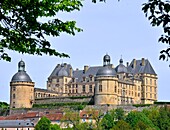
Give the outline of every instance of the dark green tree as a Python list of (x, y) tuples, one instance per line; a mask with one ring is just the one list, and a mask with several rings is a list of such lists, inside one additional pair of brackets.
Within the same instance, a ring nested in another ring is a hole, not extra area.
[(131, 128), (129, 124), (123, 120), (119, 120), (116, 124), (111, 130), (131, 130)]
[(115, 120), (124, 120), (125, 116), (125, 113), (123, 109), (121, 108), (117, 108), (115, 111)]
[(158, 127), (162, 130), (170, 130), (170, 107), (169, 109), (166, 105), (165, 107), (161, 107), (159, 111), (158, 122)]
[(160, 114), (159, 112), (159, 108), (157, 107), (150, 107), (152, 108), (147, 109), (149, 108), (145, 109), (143, 109), (142, 113), (144, 113), (152, 122), (155, 126), (158, 126), (158, 122)]
[(112, 127), (113, 129), (113, 127), (115, 124), (113, 115), (112, 115), (109, 113), (107, 113), (103, 118), (101, 121), (101, 127), (105, 130), (110, 130)]
[(42, 117), (36, 125), (35, 128), (35, 130), (50, 130), (50, 126), (51, 122), (48, 118), (44, 117)]
[(132, 128), (136, 128), (135, 127), (139, 121), (143, 122), (147, 127), (148, 128), (156, 128), (152, 122), (146, 115), (141, 112), (133, 111), (132, 111), (129, 113), (128, 114), (125, 120), (125, 121), (130, 124)]
[[(75, 26), (76, 22), (74, 21), (67, 21), (65, 22), (57, 18), (56, 14), (59, 12), (71, 12), (75, 10), (80, 10), (80, 9), (82, 5), (81, 0), (1, 0), (0, 3), (0, 59), (6, 60), (9, 61), (11, 60), (10, 56), (6, 53), (5, 49), (16, 51), (22, 53), (42, 55), (43, 54), (47, 54), (62, 57), (69, 57), (68, 55), (64, 53), (60, 53), (51, 47), (50, 41), (46, 40), (46, 36), (51, 36), (56, 37), (60, 36), (61, 33), (64, 32), (68, 34), (75, 35), (75, 31), (81, 31), (81, 29)], [(45, 18), (50, 19), (47, 21), (40, 20), (40, 17), (41, 18)]]
[(50, 124), (50, 130), (60, 130), (60, 126), (56, 124)]

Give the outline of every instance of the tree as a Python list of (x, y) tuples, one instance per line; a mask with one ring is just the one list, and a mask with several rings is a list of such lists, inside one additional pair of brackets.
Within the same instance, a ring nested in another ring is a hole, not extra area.
[(170, 42), (170, 1), (154, 0), (149, 0), (148, 2), (143, 4), (143, 8), (142, 9), (144, 12), (146, 17), (148, 17), (149, 18), (147, 19), (151, 21), (151, 25), (154, 26), (161, 26), (163, 29), (163, 33), (159, 39), (158, 42), (162, 42), (163, 43), (168, 44), (168, 48), (161, 51), (159, 52), (161, 53), (159, 59), (163, 59), (164, 60), (170, 58), (170, 46), (169, 48)]
[(159, 111), (158, 123), (158, 127), (162, 130), (169, 130), (170, 128), (170, 107), (169, 109), (166, 105), (165, 107), (161, 107)]
[(114, 124), (115, 126), (114, 118), (111, 114), (107, 113), (103, 118), (101, 122), (101, 125), (104, 130), (111, 130), (109, 129), (113, 128)]
[(70, 127), (72, 125), (74, 130), (75, 128), (77, 130), (78, 128), (77, 127), (80, 122), (78, 121), (80, 121), (80, 117), (78, 112), (75, 112), (70, 110), (66, 110), (64, 115), (61, 121), (66, 127)]
[[(142, 10), (145, 14), (145, 15), (151, 23), (152, 26), (161, 26), (163, 29), (163, 33), (159, 39), (158, 38), (158, 42), (160, 42), (164, 43), (168, 45), (167, 49), (161, 50), (160, 53), (159, 59), (166, 60), (164, 59), (168, 60), (170, 57), (170, 46), (169, 48), (170, 42), (170, 1), (168, 0), (148, 0), (148, 2), (143, 4)], [(101, 2), (106, 2), (106, 0), (98, 0)], [(92, 2), (96, 3), (97, 0), (92, 0)], [(119, 1), (121, 0), (117, 0)]]
[(129, 124), (123, 120), (119, 120), (116, 124), (112, 129), (113, 130), (131, 130), (131, 128)]
[(144, 115), (146, 116), (150, 119), (155, 126), (158, 126), (158, 122), (160, 114), (159, 112), (159, 108), (157, 107), (150, 107), (152, 108), (147, 109), (149, 108), (145, 109), (143, 109), (142, 113), (146, 114)]
[(50, 124), (50, 130), (60, 130), (60, 126), (56, 124)]
[[(56, 37), (60, 36), (60, 33), (64, 32), (68, 34), (75, 35), (75, 31), (81, 31), (81, 29), (75, 26), (76, 22), (74, 21), (68, 21), (64, 22), (55, 16), (59, 12), (71, 12), (75, 10), (80, 10), (80, 9), (82, 5), (81, 0), (1, 0), (0, 3), (0, 59), (10, 61), (11, 57), (7, 54), (5, 50), (7, 49), (16, 51), (20, 53), (35, 54), (39, 55), (46, 54), (62, 57), (69, 57), (67, 54), (58, 52), (54, 49), (51, 48), (51, 44), (50, 43), (46, 38), (46, 36), (51, 36)], [(50, 20), (47, 21), (40, 21), (39, 19), (44, 17)]]
[(129, 113), (128, 114), (125, 120), (125, 121), (130, 124), (132, 128), (136, 128), (135, 127), (139, 121), (143, 122), (148, 128), (151, 127), (151, 128), (155, 128), (155, 127), (151, 120), (148, 120), (150, 119), (146, 117), (145, 114), (141, 113), (143, 112), (132, 111)]
[(117, 108), (115, 111), (115, 120), (124, 120), (125, 116), (125, 113), (123, 109), (121, 108)]
[(50, 126), (51, 122), (48, 118), (44, 117), (42, 117), (36, 125), (35, 128), (35, 130), (50, 130)]

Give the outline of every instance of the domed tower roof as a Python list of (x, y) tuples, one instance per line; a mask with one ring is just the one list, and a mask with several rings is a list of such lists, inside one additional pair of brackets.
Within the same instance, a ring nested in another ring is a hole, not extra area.
[(104, 67), (100, 68), (96, 74), (96, 76), (115, 76), (116, 74), (115, 70), (109, 66), (102, 66)]
[(21, 60), (18, 64), (18, 72), (12, 77), (11, 82), (32, 82), (32, 81), (28, 74), (26, 73), (25, 68), (25, 62)]
[(65, 65), (61, 65), (62, 68), (59, 70), (57, 76), (68, 76), (68, 73), (65, 67), (63, 66)]
[(119, 61), (120, 64), (115, 68), (116, 72), (119, 73), (127, 73), (127, 68), (123, 65), (123, 61), (122, 57)]

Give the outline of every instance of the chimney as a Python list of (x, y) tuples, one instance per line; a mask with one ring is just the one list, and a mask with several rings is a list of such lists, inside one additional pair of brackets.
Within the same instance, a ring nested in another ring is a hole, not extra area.
[(112, 69), (113, 67), (114, 69), (114, 65), (112, 64), (110, 64)]
[(129, 62), (127, 62), (127, 68), (129, 66)]
[(146, 59), (142, 58), (142, 66), (145, 66), (145, 60)]
[(133, 59), (133, 68), (136, 68), (136, 59)]
[(86, 65), (84, 67), (84, 73), (86, 73), (89, 67)]
[(57, 67), (61, 66), (59, 65), (61, 64), (57, 64)]
[(73, 75), (73, 71), (71, 67), (70, 69), (70, 77), (74, 76)]

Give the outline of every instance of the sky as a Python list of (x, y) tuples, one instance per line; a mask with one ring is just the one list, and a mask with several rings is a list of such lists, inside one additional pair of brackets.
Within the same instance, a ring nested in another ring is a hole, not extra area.
[(12, 77), (18, 70), (18, 63), (21, 59), (25, 61), (26, 65), (26, 70), (34, 83), (35, 81), (35, 88), (46, 88), (47, 79), (57, 64), (63, 63), (68, 63), (72, 65), (73, 69), (80, 68), (78, 69), (83, 69), (84, 65), (93, 66), (98, 66), (102, 65), (103, 61), (102, 60), (104, 55), (107, 53), (111, 56), (111, 63), (116, 67), (119, 63), (119, 59), (122, 57), (124, 61), (124, 65), (126, 65), (126, 62), (130, 62), (134, 59), (138, 60), (142, 58), (148, 59), (156, 72), (158, 76), (158, 100), (170, 100), (169, 94), (170, 90), (169, 83), (170, 85), (170, 73), (169, 62), (159, 60), (159, 54), (160, 50), (166, 48), (166, 46), (158, 42), (158, 38), (162, 33), (162, 28), (156, 27), (152, 27), (142, 11), (142, 4), (147, 1), (141, 0), (122, 0), (119, 2), (116, 0), (107, 0), (106, 3), (99, 2), (95, 4), (89, 0), (83, 1), (83, 6), (80, 11), (76, 11), (71, 13), (60, 13), (56, 15), (63, 20), (75, 20), (77, 23), (77, 27), (83, 28), (83, 32), (78, 33), (74, 36), (69, 35), (65, 33), (62, 33), (61, 36), (56, 38), (52, 37), (48, 37), (51, 43), (53, 48), (60, 52), (64, 52), (69, 54), (70, 58), (62, 58), (51, 56), (47, 56), (45, 55), (41, 56), (24, 54), (20, 54), (16, 52), (7, 50), (13, 61), (7, 62), (0, 59), (0, 101), (4, 101), (9, 103), (10, 99), (10, 82)]

